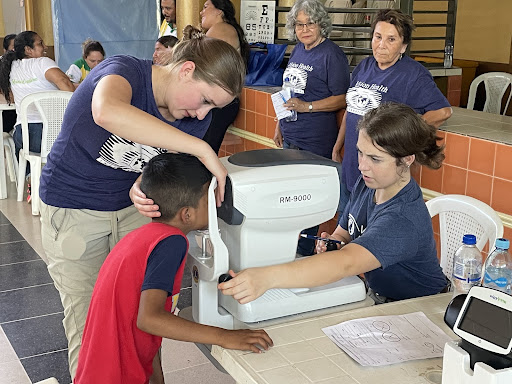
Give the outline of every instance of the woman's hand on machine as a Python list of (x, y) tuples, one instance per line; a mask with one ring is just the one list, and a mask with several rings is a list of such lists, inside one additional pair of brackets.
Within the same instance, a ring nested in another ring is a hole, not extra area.
[(223, 294), (232, 296), (241, 304), (245, 304), (254, 300), (264, 294), (270, 287), (270, 282), (266, 281), (267, 273), (266, 275), (263, 268), (250, 268), (237, 273), (231, 270), (228, 272), (232, 277), (231, 279), (222, 283), (218, 284), (218, 289), (222, 291)]
[(129, 193), (130, 198), (134, 204), (135, 208), (144, 216), (151, 218), (156, 217), (160, 217), (159, 206), (155, 204), (152, 199), (148, 199), (145, 195), (140, 188), (140, 183), (141, 177), (139, 177), (132, 186)]

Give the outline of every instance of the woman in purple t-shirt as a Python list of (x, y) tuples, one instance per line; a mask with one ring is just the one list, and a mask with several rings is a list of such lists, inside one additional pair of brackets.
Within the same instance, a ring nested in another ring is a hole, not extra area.
[(172, 61), (166, 66), (152, 65), (151, 61), (124, 55), (112, 56), (97, 66), (77, 89), (68, 105), (60, 134), (53, 147), (41, 176), (41, 229), (43, 246), (49, 261), (48, 270), (59, 292), (64, 309), (64, 326), (68, 343), (70, 374), (74, 377), (84, 326), (93, 288), (99, 271), (108, 253), (123, 236), (150, 221), (137, 211), (138, 207), (149, 216), (159, 216), (158, 207), (138, 189), (132, 187), (140, 177), (144, 165), (156, 154), (168, 151), (175, 151), (195, 155), (219, 180), (219, 192), (223, 193), (227, 172), (210, 146), (200, 139), (206, 129), (205, 118), (213, 107), (222, 107), (230, 103), (242, 90), (245, 75), (244, 64), (238, 52), (228, 44), (220, 40), (208, 38), (195, 29), (185, 28), (185, 39), (174, 47)]
[(342, 165), (342, 181), (339, 210), (341, 213), (359, 175), (356, 145), (358, 135), (356, 129), (358, 121), (370, 110), (376, 108), (382, 103), (391, 101), (405, 104), (413, 108), (429, 124), (437, 128), (447, 119), (451, 116), (450, 104), (437, 87), (430, 74), (422, 65), (409, 57), (403, 56), (411, 40), (412, 32), (415, 27), (411, 17), (396, 9), (382, 9), (377, 15), (372, 24), (372, 46), (373, 56), (365, 59), (356, 67), (352, 73), (351, 83), (346, 95), (347, 107), (332, 153), (333, 160), (341, 162), (341, 149), (345, 147)]

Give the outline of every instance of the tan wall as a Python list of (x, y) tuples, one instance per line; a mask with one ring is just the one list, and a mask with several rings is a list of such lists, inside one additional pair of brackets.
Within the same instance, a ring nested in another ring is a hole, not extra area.
[[(506, 64), (510, 62), (512, 34), (512, 24), (509, 19), (512, 14), (512, 1), (494, 0), (458, 0), (454, 50), (454, 58), (483, 62), (502, 63)], [(446, 15), (440, 14), (414, 14), (414, 23), (446, 23)], [(447, 2), (430, 2), (415, 2), (414, 11), (425, 10), (447, 10)], [(415, 41), (412, 48), (416, 50), (443, 49), (445, 41)], [(429, 36), (445, 36), (444, 28), (420, 28), (414, 33), (414, 37)]]
[(25, 5), (27, 24), (27, 30), (33, 30), (39, 34), (47, 46), (54, 46), (53, 31), (51, 4), (51, 0), (25, 0)]
[(459, 0), (458, 5), (458, 10), (454, 54), (455, 58), (498, 63), (509, 63), (512, 37), (512, 24), (511, 20), (512, 12), (512, 1), (508, 0)]

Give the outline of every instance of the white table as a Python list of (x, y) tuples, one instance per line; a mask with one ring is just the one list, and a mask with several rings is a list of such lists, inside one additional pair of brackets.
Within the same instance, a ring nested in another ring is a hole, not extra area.
[(274, 347), (262, 354), (258, 354), (224, 349), (218, 346), (213, 346), (211, 354), (234, 379), (237, 383), (252, 384), (303, 384), (319, 383), (326, 384), (381, 384), (385, 383), (402, 384), (424, 384), (441, 383), (442, 358), (411, 361), (382, 367), (363, 367), (353, 360), (324, 335), (321, 329), (351, 319), (383, 315), (397, 315), (421, 311), (453, 339), (459, 339), (444, 323), (444, 312), (452, 297), (452, 293), (448, 293), (363, 308), (286, 323), (265, 328), (274, 341)]
[[(4, 148), (3, 131), (3, 120), (1, 115), (0, 117), (0, 130), (2, 133), (0, 136), (0, 147), (1, 151), (0, 162), (0, 199), (7, 199), (7, 184), (5, 168)], [(10, 104), (0, 104), (0, 112), (3, 116), (3, 111), (8, 110), (15, 110), (15, 104), (8, 105)]]

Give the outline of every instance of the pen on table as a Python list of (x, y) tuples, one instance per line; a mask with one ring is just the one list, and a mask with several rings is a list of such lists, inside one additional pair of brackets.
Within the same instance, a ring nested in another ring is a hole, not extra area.
[(322, 238), (322, 237), (305, 234), (300, 234), (301, 237), (313, 240), (319, 240), (333, 242), (335, 243), (344, 245), (345, 243), (341, 241), (327, 238)]

